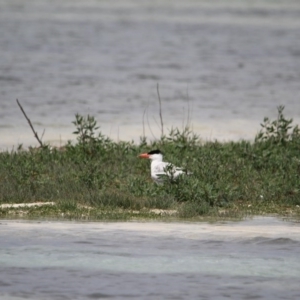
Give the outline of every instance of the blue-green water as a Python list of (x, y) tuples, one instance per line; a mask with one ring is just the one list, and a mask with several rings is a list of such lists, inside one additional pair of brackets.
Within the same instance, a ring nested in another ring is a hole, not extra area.
[(181, 223), (135, 222), (105, 223), (14, 221), (1, 221), (0, 230), (0, 299), (229, 299), (300, 299), (299, 279), (300, 275), (300, 223), (272, 218), (254, 218), (256, 219), (237, 222), (207, 223)]
[(44, 140), (63, 144), (69, 139), (74, 139), (72, 122), (76, 113), (94, 115), (101, 127), (102, 132), (114, 139), (133, 140), (138, 141), (143, 132), (143, 114), (146, 109), (144, 124), (146, 136), (153, 139), (151, 132), (158, 138), (160, 134), (156, 86), (159, 82), (165, 130), (172, 127), (182, 128), (189, 118), (194, 131), (204, 139), (237, 140), (242, 138), (253, 140), (265, 116), (276, 118), (276, 106), (285, 105), (286, 115), (299, 123), (300, 117), (299, 93), (300, 89), (300, 0), (94, 0), (0, 0), (0, 127), (1, 131), (0, 150), (21, 143), (26, 146), (38, 144), (15, 101), (17, 97), (41, 136), (45, 129)]

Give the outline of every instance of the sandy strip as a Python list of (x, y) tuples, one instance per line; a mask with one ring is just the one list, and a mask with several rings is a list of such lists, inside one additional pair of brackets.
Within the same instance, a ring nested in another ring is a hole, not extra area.
[(178, 238), (202, 240), (203, 239), (228, 239), (233, 240), (243, 238), (265, 237), (266, 238), (287, 238), (300, 241), (300, 223), (293, 221), (285, 221), (279, 218), (273, 217), (256, 217), (240, 221), (217, 222), (213, 223), (203, 222), (158, 222), (154, 221), (140, 222), (97, 222), (51, 221), (41, 221), (43, 222), (20, 220), (1, 220), (1, 231), (11, 231), (15, 232), (19, 230), (24, 231), (37, 230), (42, 233), (47, 234), (48, 230), (61, 234), (92, 235), (97, 235), (107, 233), (112, 234), (116, 232), (127, 234), (131, 231), (131, 234), (141, 234), (147, 236), (172, 236)]
[(55, 205), (55, 202), (37, 202), (33, 203), (27, 203), (11, 204), (2, 204), (1, 203), (0, 208), (15, 208), (30, 207), (39, 206), (37, 207), (41, 206), (50, 205)]

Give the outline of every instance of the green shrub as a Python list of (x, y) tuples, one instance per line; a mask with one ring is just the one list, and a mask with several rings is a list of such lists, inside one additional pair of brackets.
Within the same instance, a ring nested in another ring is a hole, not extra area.
[[(136, 210), (153, 209), (177, 209), (180, 217), (191, 217), (202, 215), (216, 214), (219, 210), (236, 211), (237, 207), (248, 207), (249, 203), (266, 211), (274, 211), (274, 207), (295, 207), (300, 204), (300, 143), (298, 126), (292, 125), (292, 119), (286, 119), (283, 114), (284, 106), (279, 106), (278, 117), (274, 122), (265, 117), (261, 132), (256, 137), (254, 143), (244, 141), (224, 143), (214, 142), (203, 143), (200, 138), (186, 127), (183, 131), (172, 129), (169, 134), (156, 141), (150, 142), (143, 138), (138, 146), (131, 142), (114, 142), (101, 133), (94, 118), (90, 116), (84, 117), (77, 114), (73, 123), (76, 128), (74, 133), (77, 137), (77, 144), (69, 143), (61, 149), (46, 147), (25, 151), (20, 148), (16, 151), (0, 153), (0, 203), (17, 203), (39, 201), (54, 201), (58, 203), (58, 209), (62, 212), (79, 210), (82, 205), (103, 210), (116, 209)], [(162, 185), (155, 184), (150, 177), (150, 162), (138, 159), (137, 154), (153, 148), (160, 148), (165, 154), (164, 159), (178, 166), (182, 166), (192, 173), (188, 176), (184, 175), (174, 180), (168, 180)], [(53, 213), (54, 207), (47, 210)]]

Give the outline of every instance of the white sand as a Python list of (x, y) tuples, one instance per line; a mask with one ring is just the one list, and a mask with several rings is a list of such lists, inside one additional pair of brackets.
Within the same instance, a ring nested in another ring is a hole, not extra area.
[(53, 202), (36, 202), (34, 203), (27, 203), (11, 204), (2, 204), (1, 203), (0, 208), (18, 208), (27, 207), (40, 206), (51, 205), (55, 205), (55, 203)]
[(218, 222), (214, 223), (202, 222), (148, 222), (80, 222), (60, 221), (54, 222), (44, 221), (40, 222), (34, 221), (23, 221), (7, 220), (1, 221), (1, 225), (8, 225), (6, 226), (1, 226), (1, 230), (37, 230), (47, 232), (48, 230), (57, 231), (61, 234), (64, 232), (80, 233), (87, 232), (95, 234), (99, 234), (102, 232), (130, 232), (139, 234), (143, 234), (147, 236), (172, 236), (177, 238), (200, 239), (198, 240), (209, 238), (221, 239), (250, 238), (260, 236), (268, 238), (288, 238), (300, 241), (300, 222), (284, 221), (278, 218), (272, 217), (256, 217), (242, 221)]

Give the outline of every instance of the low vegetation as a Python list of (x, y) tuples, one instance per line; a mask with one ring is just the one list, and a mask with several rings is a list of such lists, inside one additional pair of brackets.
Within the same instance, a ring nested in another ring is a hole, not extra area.
[[(8, 207), (0, 208), (1, 218), (16, 217), (43, 217), (83, 219), (95, 220), (100, 219), (164, 218), (168, 217), (187, 218), (206, 216), (217, 217), (242, 217), (247, 215), (275, 213), (281, 215), (300, 215), (300, 129), (283, 115), (284, 107), (278, 107), (278, 118), (273, 121), (265, 118), (260, 132), (253, 142), (245, 141), (222, 143), (216, 141), (202, 143), (201, 139), (186, 127), (184, 130), (172, 129), (169, 134), (149, 143), (146, 138), (141, 138), (139, 145), (129, 142), (115, 142), (100, 133), (95, 120), (92, 116), (83, 117), (77, 114), (74, 122), (77, 141), (74, 145), (70, 142), (62, 148), (55, 148), (45, 145), (39, 148), (31, 148), (25, 151), (21, 146), (15, 151), (0, 153), (0, 204), (38, 202), (54, 202), (55, 205), (16, 208)], [(186, 168), (192, 172), (192, 176), (183, 176), (174, 182), (167, 181), (162, 185), (155, 184), (150, 177), (150, 162), (136, 158), (139, 153), (158, 148), (165, 153), (165, 160)]]

